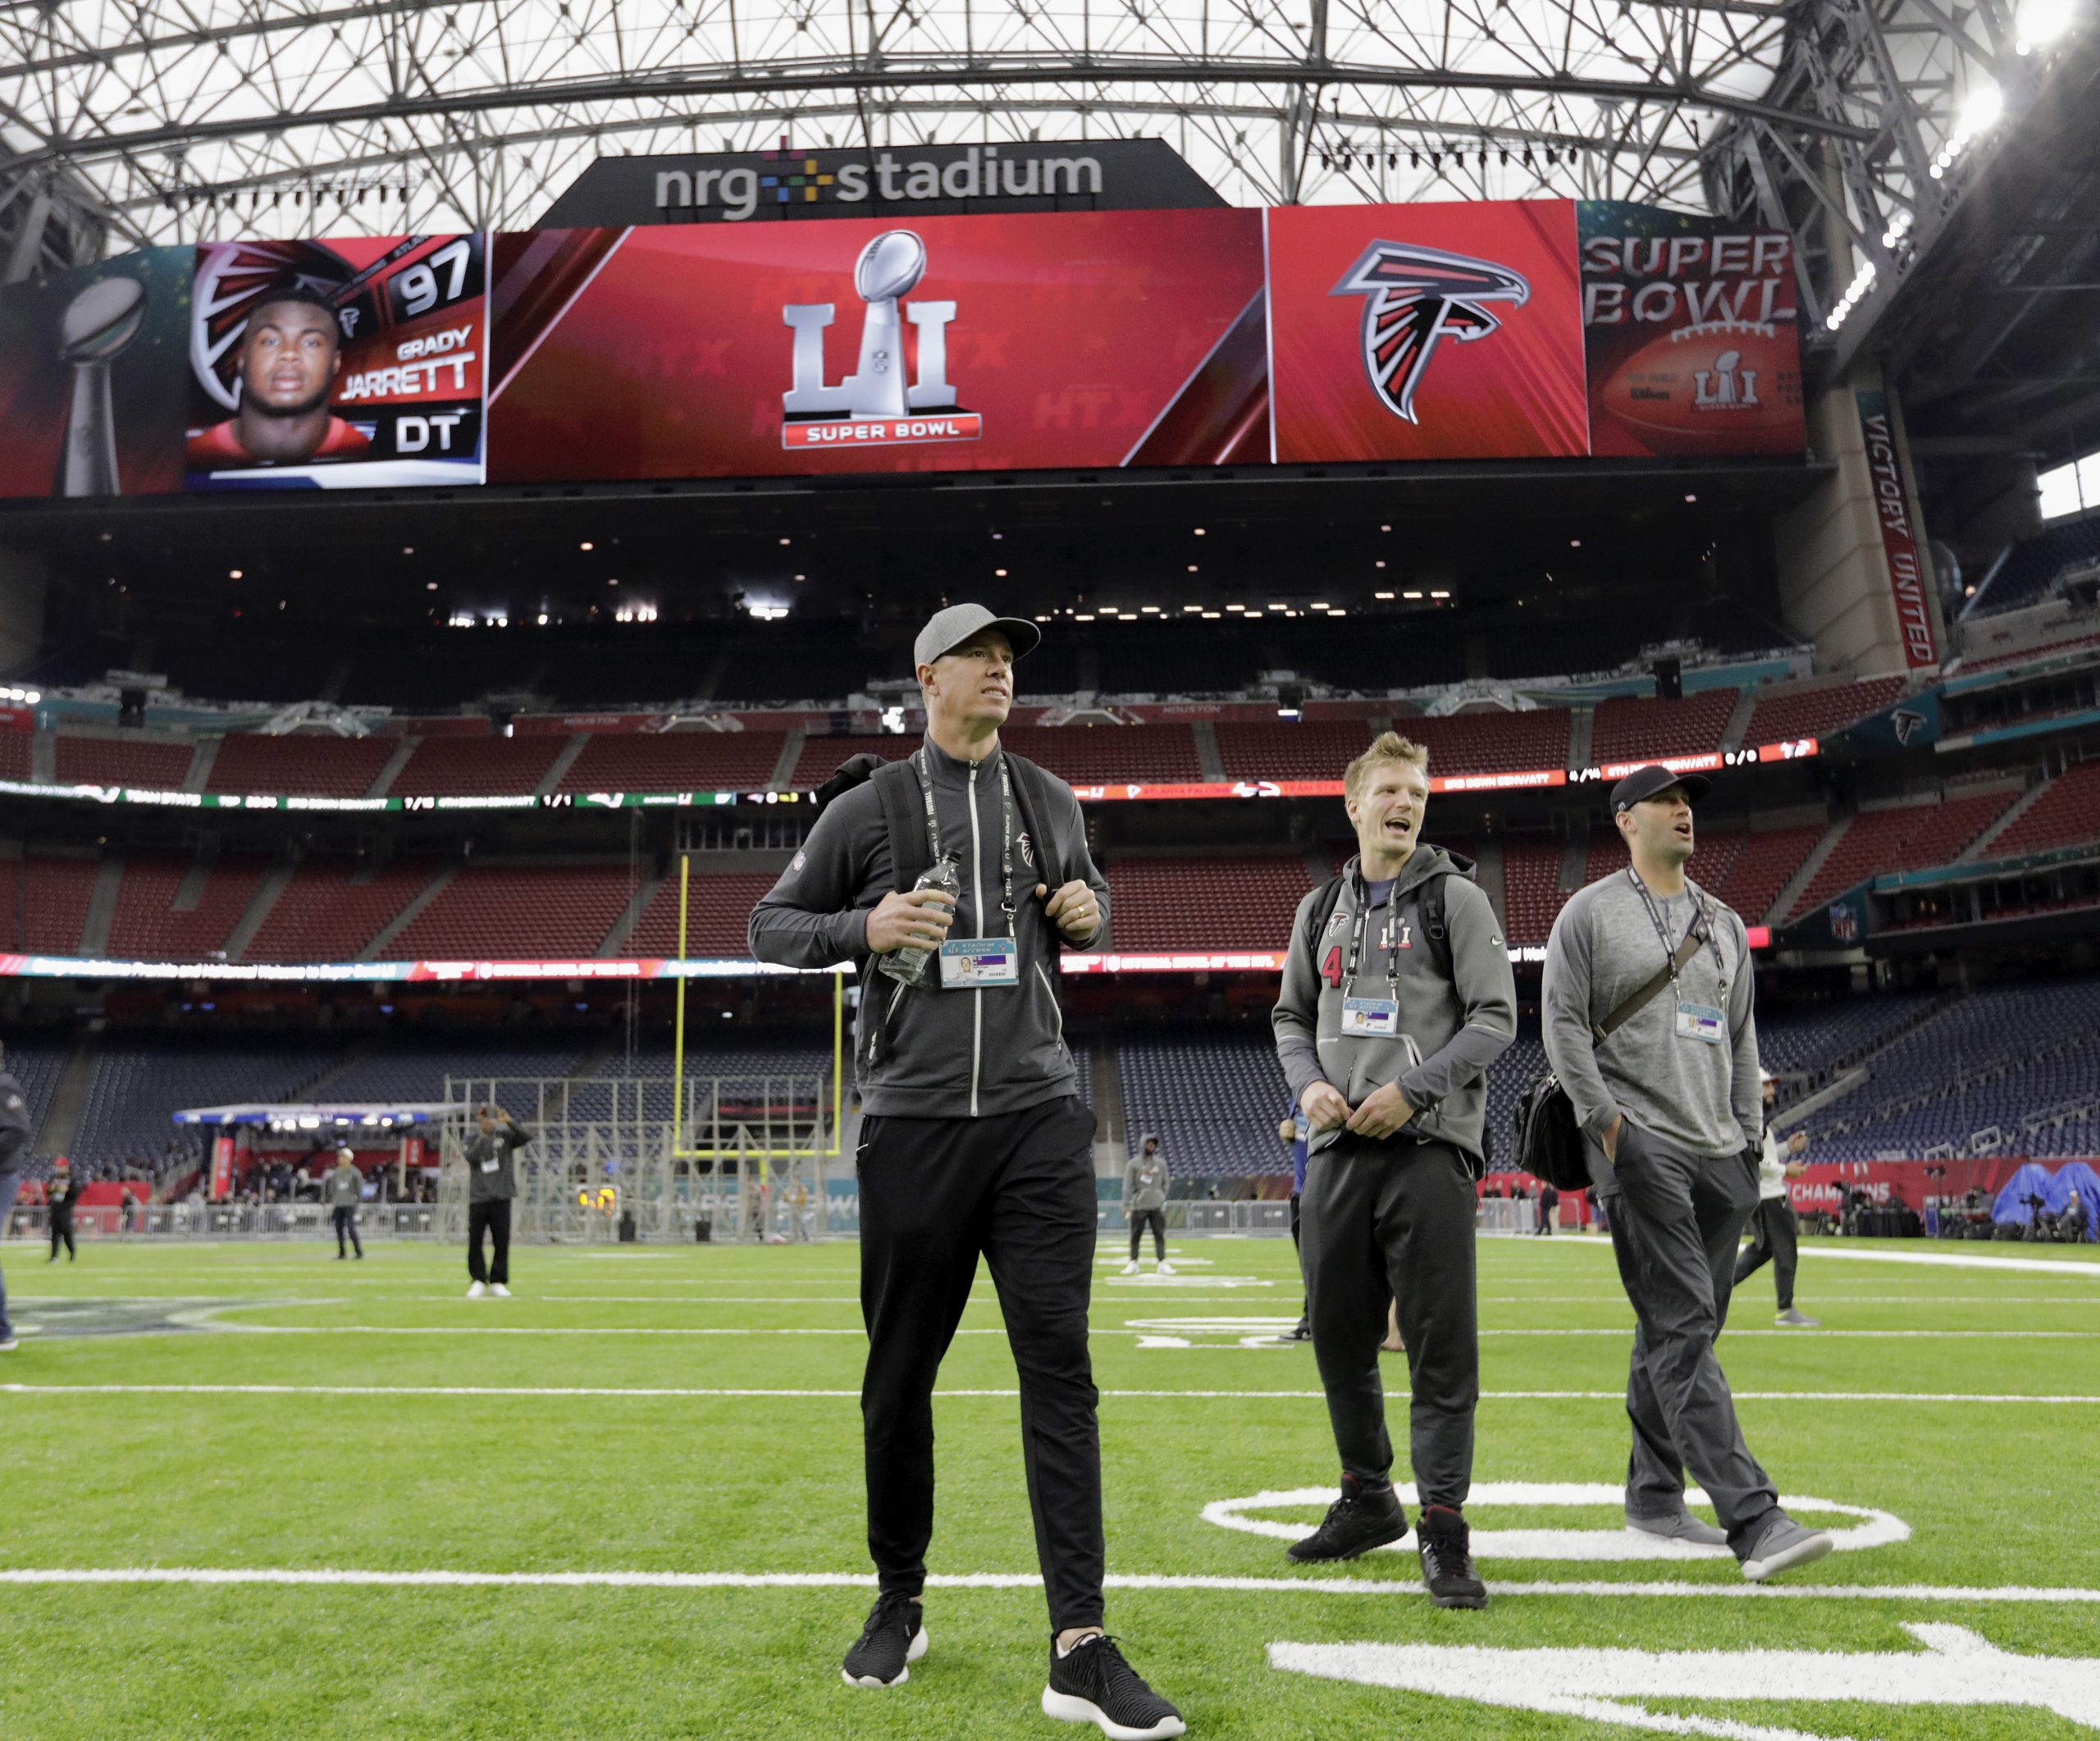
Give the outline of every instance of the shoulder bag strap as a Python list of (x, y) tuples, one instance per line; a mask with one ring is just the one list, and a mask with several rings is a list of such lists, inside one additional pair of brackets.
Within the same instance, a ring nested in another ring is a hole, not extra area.
[(1669, 963), (1632, 994), (1605, 1020), (1592, 1029), (1596, 1041), (1600, 1044), (1649, 1003), (1695, 956), (1703, 943), (1695, 927), (1688, 930)]

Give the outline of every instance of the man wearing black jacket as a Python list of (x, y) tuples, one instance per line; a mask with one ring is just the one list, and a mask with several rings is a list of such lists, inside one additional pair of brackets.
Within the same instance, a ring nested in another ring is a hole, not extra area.
[[(21, 1082), (5, 1067), (4, 1047), (0, 1047), (0, 1238), (4, 1236), (29, 1158), (27, 1149), (32, 1129), (25, 1092)], [(0, 1281), (0, 1352), (12, 1351), (18, 1346), (7, 1312), (4, 1281)]]
[[(512, 1204), (517, 1193), (514, 1155), (532, 1140), (527, 1131), (504, 1108), (486, 1105), (476, 1108), (477, 1129), (462, 1149), (468, 1174), (469, 1194), (468, 1265), (471, 1280), (467, 1298), (510, 1297), (507, 1284)], [(485, 1263), (482, 1243), (485, 1230), (493, 1241), (493, 1260)]]
[[(925, 740), (914, 755), (830, 798), (801, 852), (751, 916), (749, 945), (757, 958), (809, 969), (855, 960), (862, 969), (856, 1057), (865, 1116), (856, 1163), (861, 1203), (861, 1301), (870, 1344), (862, 1392), (870, 1551), (879, 1570), (879, 1597), (842, 1670), (849, 1685), (898, 1686), (927, 1648), (921, 1600), (935, 1506), (932, 1391), (981, 1256), (989, 1263), (1018, 1369), (1026, 1482), (1054, 1635), (1043, 1711), (1133, 1739), (1183, 1734), (1180, 1714), (1145, 1685), (1103, 1630), (1100, 1445), (1086, 1321), (1098, 1226), (1091, 1110), (1080, 1097), (1057, 991), (1059, 947), (1088, 948), (1105, 932), (1109, 890), (1089, 857), (1077, 801), (1065, 784), (1001, 750), (998, 734), (1012, 706), (1014, 663), (1040, 641), (1034, 624), (963, 604), (937, 612), (916, 637), (915, 662), (929, 717)], [(914, 866), (952, 858), (960, 894), (913, 887)], [(931, 957), (917, 985), (874, 970), (902, 949)]]
[(46, 1191), (49, 1223), (50, 1251), (47, 1262), (55, 1262), (62, 1241), (70, 1262), (77, 1259), (73, 1222), (75, 1205), (86, 1181), (72, 1170), (68, 1158), (61, 1155), (53, 1163), (53, 1173)]

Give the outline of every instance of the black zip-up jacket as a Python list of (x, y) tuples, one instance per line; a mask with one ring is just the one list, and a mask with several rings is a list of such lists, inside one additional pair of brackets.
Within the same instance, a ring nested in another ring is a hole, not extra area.
[[(914, 990), (876, 972), (861, 987), (855, 1060), (864, 1111), (879, 1116), (979, 1118), (1016, 1112), (1077, 1092), (1076, 1068), (1064, 1042), (1057, 981), (1055, 930), (1036, 895), (1039, 857), (1026, 835), (1016, 804), (1013, 880), (1020, 980), (1017, 986), (942, 990), (936, 959), (927, 985)], [(880, 798), (872, 783), (865, 783), (828, 803), (801, 852), (751, 916), (748, 944), (756, 958), (805, 969), (825, 967), (865, 957), (866, 916), (893, 887), (892, 860)], [(949, 939), (1005, 935), (1001, 892), (1002, 801), (998, 750), (975, 765), (948, 756), (926, 739), (942, 846), (958, 859), (962, 886)], [(1080, 807), (1067, 785), (1048, 775), (1051, 814), (1039, 817), (1065, 877), (1088, 883), (1101, 914), (1093, 942), (1106, 937), (1109, 910), (1108, 885), (1089, 854)]]

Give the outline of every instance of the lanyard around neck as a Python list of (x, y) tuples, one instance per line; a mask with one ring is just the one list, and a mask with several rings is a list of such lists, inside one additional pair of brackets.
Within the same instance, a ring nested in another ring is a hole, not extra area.
[[(1679, 989), (1676, 957), (1678, 945), (1670, 939), (1664, 912), (1637, 872), (1630, 865), (1626, 873), (1639, 895), (1662, 945), (1673, 990)], [(1698, 930), (1712, 952), (1724, 998), (1728, 984), (1727, 969), (1704, 892), (1687, 880), (1687, 889), (1693, 898), (1693, 910), (1687, 922), (1689, 929)]]
[[(1011, 939), (1017, 942), (1016, 907), (1014, 898), (1013, 865), (1013, 807), (1011, 779), (1004, 756), (999, 756), (998, 765), (1001, 797), (1001, 861), (1002, 908)], [(944, 855), (932, 784), (929, 753), (923, 747), (911, 759), (922, 796), (931, 863), (937, 863)], [(983, 915), (977, 916), (981, 925)]]
[[(1344, 995), (1345, 998), (1353, 992), (1369, 925), (1370, 910), (1368, 883), (1363, 875), (1360, 861), (1351, 870), (1352, 889), (1358, 906), (1344, 973)], [(1399, 989), (1398, 946), (1388, 949), (1386, 966), (1389, 992), (1397, 1004)], [(1399, 878), (1397, 873), (1390, 883), (1386, 899), (1389, 925), (1395, 929), (1395, 942), (1397, 946)]]

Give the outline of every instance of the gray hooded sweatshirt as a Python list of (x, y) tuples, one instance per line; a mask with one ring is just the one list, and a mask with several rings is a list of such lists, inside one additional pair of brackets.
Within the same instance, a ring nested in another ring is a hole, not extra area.
[[(1322, 1079), (1338, 1088), (1354, 1108), (1383, 1084), (1393, 1083), (1416, 1111), (1408, 1134), (1453, 1145), (1478, 1168), (1483, 1167), (1487, 1069), (1515, 1038), (1516, 1003), (1513, 977), (1499, 922), (1485, 893), (1471, 880), (1471, 863), (1432, 845), (1421, 844), (1395, 879), (1386, 902), (1372, 909), (1354, 986), (1344, 985), (1346, 966), (1364, 889), (1356, 857), (1345, 867), (1338, 901), (1320, 937), (1310, 935), (1322, 892), (1307, 894), (1298, 911), (1272, 1019), (1280, 1060), (1294, 1098)], [(1389, 1036), (1344, 1035), (1342, 1026), (1345, 996), (1382, 998), (1390, 995), (1389, 964), (1397, 964), (1398, 1031)], [(1438, 972), (1422, 925), (1422, 887), (1437, 870), (1455, 871), (1445, 876), (1444, 902), (1452, 967), (1449, 979)], [(1340, 1131), (1313, 1132), (1308, 1153), (1314, 1156), (1335, 1142)]]
[[(864, 1111), (875, 1116), (983, 1117), (1014, 1113), (1078, 1092), (1075, 1067), (1065, 1043), (1057, 981), (1055, 931), (1036, 895), (1039, 857), (1024, 830), (1016, 799), (1012, 869), (1020, 983), (1011, 986), (942, 989), (936, 961), (926, 984), (913, 989), (875, 972), (861, 986), (855, 1063)], [(866, 782), (828, 803), (800, 852), (751, 913), (747, 939), (754, 957), (795, 967), (820, 968), (865, 958), (866, 916), (893, 887), (892, 860), (879, 797)], [(1004, 937), (1001, 876), (1002, 811), (998, 749), (975, 765), (949, 756), (926, 739), (942, 847), (958, 858), (962, 887), (948, 938)], [(1052, 835), (1055, 857), (1066, 878), (1084, 880), (1093, 890), (1101, 917), (1093, 943), (1107, 936), (1109, 889), (1087, 850), (1082, 814), (1067, 785), (1049, 778), (1052, 814), (1035, 819)]]
[[(1165, 1208), (1171, 1175), (1162, 1151), (1147, 1155), (1140, 1145), (1140, 1151), (1126, 1163), (1124, 1181), (1124, 1200), (1126, 1216)], [(1154, 1140), (1148, 1134), (1144, 1141)]]

